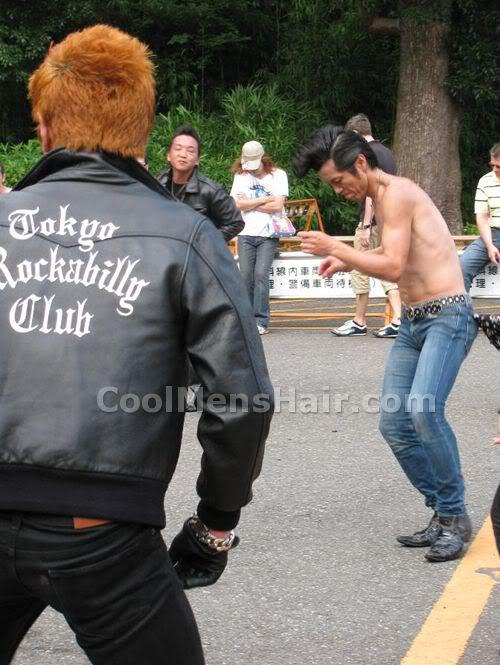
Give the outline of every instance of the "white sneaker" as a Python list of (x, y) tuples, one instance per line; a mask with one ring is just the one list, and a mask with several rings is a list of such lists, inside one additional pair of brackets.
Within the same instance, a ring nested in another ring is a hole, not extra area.
[(332, 330), (331, 329), (331, 333), (337, 336), (361, 336), (367, 334), (367, 329), (366, 325), (362, 327), (353, 320), (348, 320), (341, 326)]
[(264, 335), (269, 333), (269, 330), (263, 326), (261, 325), (257, 325), (257, 327), (259, 335)]

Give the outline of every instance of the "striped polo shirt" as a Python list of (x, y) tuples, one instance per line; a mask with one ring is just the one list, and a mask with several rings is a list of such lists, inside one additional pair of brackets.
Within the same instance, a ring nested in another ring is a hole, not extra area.
[(474, 210), (475, 214), (482, 213), (488, 213), (490, 220), (490, 225), (496, 228), (500, 228), (500, 179), (496, 177), (495, 172), (491, 171), (479, 179), (476, 193)]

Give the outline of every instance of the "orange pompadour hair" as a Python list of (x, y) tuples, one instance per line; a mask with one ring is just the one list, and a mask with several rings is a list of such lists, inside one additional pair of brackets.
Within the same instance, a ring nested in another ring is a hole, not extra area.
[(44, 61), (32, 75), (29, 82), (29, 93), (32, 103), (33, 118), (38, 124), (42, 119), (49, 129), (52, 148), (62, 147), (74, 151), (104, 151), (128, 157), (142, 156), (154, 121), (155, 107), (155, 88), (154, 67), (149, 49), (137, 39), (115, 28), (105, 25), (96, 25), (68, 35), (61, 43), (51, 47)]

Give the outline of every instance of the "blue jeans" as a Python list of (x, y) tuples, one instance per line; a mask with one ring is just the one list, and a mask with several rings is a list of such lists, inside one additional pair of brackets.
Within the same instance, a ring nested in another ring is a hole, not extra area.
[[(466, 248), (460, 258), (460, 262), (464, 278), (465, 288), (468, 293), (474, 278), (489, 262), (488, 252), (482, 239), (477, 239)], [(496, 247), (500, 250), (500, 229), (492, 228), (492, 240)]]
[(477, 325), (474, 320), (472, 306), (468, 304), (453, 304), (444, 307), (441, 312), (433, 317), (410, 320), (404, 317), (396, 340), (388, 360), (384, 377), (380, 431), (391, 448), (403, 470), (414, 487), (424, 495), (426, 505), (433, 508), (441, 515), (454, 515), (465, 513), (464, 486), (456, 438), (445, 416), (445, 404), (461, 365), (468, 353), (477, 333)]
[(269, 324), (270, 313), (269, 298), (269, 273), (278, 244), (278, 239), (258, 236), (240, 236), (238, 238), (238, 246), (239, 266), (252, 306), (257, 325), (267, 328)]

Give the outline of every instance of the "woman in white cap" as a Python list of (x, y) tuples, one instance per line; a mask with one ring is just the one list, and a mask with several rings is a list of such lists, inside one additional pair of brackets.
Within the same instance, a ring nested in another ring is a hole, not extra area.
[(232, 185), (231, 194), (242, 214), (245, 225), (238, 237), (238, 252), (240, 269), (252, 304), (258, 330), (261, 335), (268, 333), (270, 313), (269, 302), (269, 273), (279, 240), (272, 236), (274, 232), (272, 221), (273, 215), (281, 215), (285, 199), (288, 195), (288, 180), (285, 171), (276, 167), (264, 150), (263, 146), (258, 141), (249, 141), (243, 145), (241, 156), (233, 165), (234, 180)]

